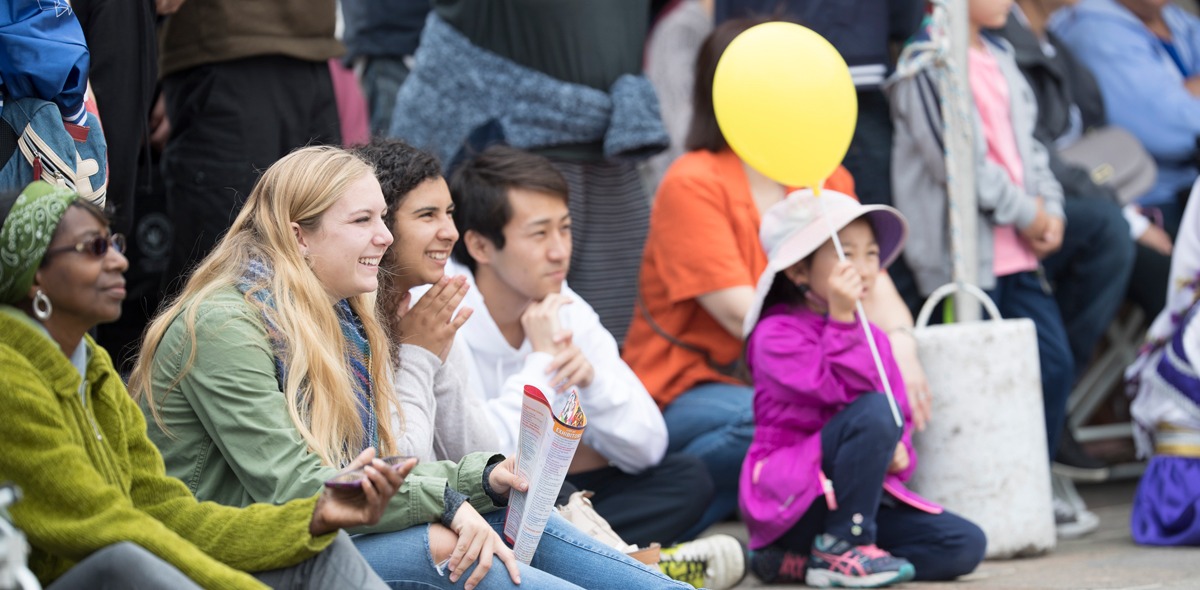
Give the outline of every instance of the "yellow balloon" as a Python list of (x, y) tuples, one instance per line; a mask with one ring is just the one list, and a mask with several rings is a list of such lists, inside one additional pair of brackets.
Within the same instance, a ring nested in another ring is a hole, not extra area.
[(739, 157), (764, 175), (789, 186), (819, 187), (841, 162), (850, 144), (857, 118), (857, 98), (853, 82), (845, 61), (829, 42), (812, 30), (793, 23), (771, 22), (752, 27), (735, 38), (721, 56), (714, 74), (713, 101), (717, 122), (727, 142)]

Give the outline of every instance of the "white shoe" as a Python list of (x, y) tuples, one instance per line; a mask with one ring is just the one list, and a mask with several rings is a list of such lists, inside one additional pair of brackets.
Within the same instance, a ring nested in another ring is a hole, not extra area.
[(661, 550), (659, 567), (667, 576), (677, 580), (684, 581), (698, 588), (706, 588), (710, 590), (726, 590), (735, 586), (746, 576), (746, 555), (742, 544), (734, 537), (723, 534), (716, 534), (689, 542), (679, 544)]
[(1067, 477), (1057, 474), (1052, 474), (1052, 503), (1055, 519), (1057, 537), (1061, 539), (1075, 539), (1094, 532), (1100, 524), (1100, 518), (1094, 513), (1089, 511), (1077, 491), (1073, 482)]
[(1059, 498), (1054, 498), (1053, 502), (1057, 535), (1059, 539), (1075, 539), (1090, 534), (1098, 528), (1100, 520), (1096, 514), (1086, 509), (1079, 509)]

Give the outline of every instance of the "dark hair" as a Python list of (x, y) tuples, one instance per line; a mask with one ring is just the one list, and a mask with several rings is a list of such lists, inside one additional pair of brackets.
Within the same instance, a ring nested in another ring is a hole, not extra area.
[(386, 217), (390, 217), (411, 191), (424, 182), (441, 176), (441, 168), (436, 156), (413, 146), (401, 140), (376, 137), (366, 144), (355, 146), (351, 151), (374, 167), (376, 177), (381, 186), (387, 207)]
[[(401, 140), (376, 137), (366, 144), (353, 147), (351, 151), (373, 167), (376, 178), (380, 184), (386, 205), (385, 219), (390, 231), (393, 227), (393, 217), (410, 192), (426, 181), (441, 177), (441, 167), (436, 157)], [(397, 267), (398, 246), (394, 243), (385, 252), (380, 262), (379, 285), (377, 290), (376, 307), (379, 318), (389, 338), (389, 344), (393, 358), (397, 358), (403, 335), (398, 310), (406, 292), (397, 286), (397, 279), (401, 270)]]
[[(775, 276), (774, 280), (763, 301), (760, 312), (765, 313), (767, 309), (777, 304), (798, 305), (804, 305), (809, 289), (809, 285), (798, 285), (788, 278), (784, 271), (780, 271)], [(813, 255), (809, 254), (802, 262), (811, 266)]]
[[(493, 243), (497, 249), (503, 249), (505, 242), (503, 230), (513, 216), (508, 192), (513, 189), (522, 189), (560, 197), (564, 203), (568, 202), (568, 185), (564, 178), (547, 158), (507, 146), (495, 145), (466, 160), (454, 171), (448, 184), (455, 207), (454, 219), (458, 230), (465, 239), (467, 231), (474, 231)], [(454, 259), (474, 272), (477, 264), (467, 251), (463, 238), (453, 249)]]
[(730, 43), (739, 35), (751, 27), (771, 21), (769, 17), (751, 17), (728, 20), (716, 27), (704, 40), (698, 52), (695, 64), (695, 77), (693, 89), (693, 111), (684, 145), (687, 151), (702, 150), (717, 152), (729, 147), (717, 123), (712, 96), (715, 72), (721, 56)]

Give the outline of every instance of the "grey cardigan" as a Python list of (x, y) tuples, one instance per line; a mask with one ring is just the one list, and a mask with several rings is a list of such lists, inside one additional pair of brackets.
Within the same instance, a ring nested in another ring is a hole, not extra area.
[[(945, 73), (928, 50), (905, 56), (916, 71), (902, 62), (895, 75), (885, 85), (894, 123), (894, 138), (892, 156), (892, 183), (894, 203), (908, 219), (913, 229), (903, 252), (923, 296), (952, 280), (952, 261), (949, 242), (947, 180), (944, 157), (943, 124), (936, 84), (937, 77)], [(1014, 225), (1019, 229), (1027, 226), (1036, 218), (1037, 208), (1034, 196), (1042, 196), (1048, 215), (1064, 218), (1062, 188), (1051, 172), (1045, 148), (1033, 138), (1037, 115), (1036, 99), (1014, 61), (1011, 46), (1004, 40), (984, 33), (984, 40), (995, 56), (1009, 87), (1011, 115), (1017, 147), (1024, 167), (1024, 187), (1014, 186), (1004, 168), (987, 159), (987, 145), (978, 111), (972, 107), (977, 206), (978, 286), (984, 289), (994, 288), (992, 228), (998, 225)]]
[(493, 451), (499, 448), (499, 441), (488, 417), (482, 401), (472, 398), (468, 385), (471, 359), (467, 350), (456, 339), (444, 364), (430, 351), (413, 344), (400, 344), (399, 364), (394, 380), (394, 388), (399, 399), (400, 415), (393, 415), (394, 431), (398, 433), (396, 444), (399, 453), (418, 457), (423, 462), (445, 460), (458, 461), (467, 454), (478, 451)]

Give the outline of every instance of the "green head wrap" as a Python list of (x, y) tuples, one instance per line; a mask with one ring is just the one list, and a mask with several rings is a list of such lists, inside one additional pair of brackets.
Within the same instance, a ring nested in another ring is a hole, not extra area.
[(69, 189), (58, 187), (44, 181), (35, 181), (24, 188), (0, 226), (0, 303), (13, 305), (25, 298), (56, 229), (68, 206), (78, 198), (78, 194)]

